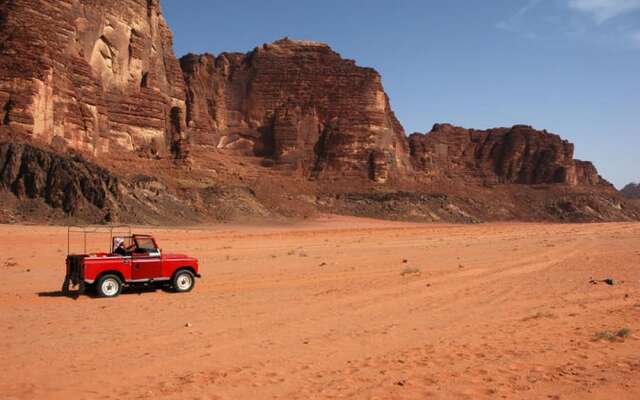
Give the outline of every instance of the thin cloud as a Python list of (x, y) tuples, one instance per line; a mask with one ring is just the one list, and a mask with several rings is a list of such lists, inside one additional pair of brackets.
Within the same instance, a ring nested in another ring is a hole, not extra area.
[(623, 24), (603, 24), (614, 18), (636, 13), (640, 14), (640, 0), (557, 0), (553, 1), (533, 0), (519, 0), (520, 6), (505, 19), (495, 24), (497, 29), (531, 39), (541, 40), (565, 37), (574, 40), (586, 41), (595, 44), (605, 44), (640, 49), (640, 28), (637, 23), (632, 23), (631, 18)]
[(537, 6), (542, 0), (529, 0), (525, 5), (518, 9), (516, 13), (512, 15), (504, 21), (501, 21), (496, 24), (496, 28), (506, 31), (521, 34), (529, 38), (533, 39), (537, 37), (537, 35), (531, 31), (524, 27), (524, 20), (525, 16)]
[(569, 0), (569, 9), (590, 15), (599, 25), (613, 18), (640, 10), (640, 0)]

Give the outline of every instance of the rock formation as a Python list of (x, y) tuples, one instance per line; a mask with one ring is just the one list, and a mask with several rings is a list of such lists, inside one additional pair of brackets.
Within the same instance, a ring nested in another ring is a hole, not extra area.
[(409, 137), (409, 144), (412, 163), (417, 170), (433, 177), (443, 176), (465, 181), (476, 180), (485, 184), (512, 183), (519, 184), (540, 184), (597, 185), (604, 183), (591, 163), (573, 159), (574, 145), (556, 135), (534, 129), (529, 126), (515, 126), (511, 128), (500, 128), (483, 131), (466, 129), (446, 124), (438, 124), (427, 134), (414, 134)]
[(88, 208), (107, 213), (111, 209), (116, 208), (121, 199), (122, 189), (117, 178), (113, 177), (109, 172), (101, 168), (76, 157), (64, 157), (24, 144), (5, 143), (0, 145), (0, 186), (9, 190), (19, 198), (26, 199), (40, 199), (53, 208), (58, 208), (71, 215), (80, 214)]
[[(482, 131), (437, 124), (430, 133), (407, 136), (393, 112), (377, 71), (343, 58), (324, 43), (284, 39), (258, 47), (247, 54), (187, 55), (178, 62), (172, 51), (172, 35), (162, 15), (158, 0), (0, 0), (0, 216), (18, 215), (37, 202), (44, 214), (63, 212), (68, 217), (95, 222), (114, 220), (138, 223), (175, 223), (271, 216), (307, 216), (314, 211), (345, 213), (387, 218), (467, 222), (502, 219), (540, 219), (588, 221), (639, 219), (640, 211), (631, 201), (624, 202), (589, 162), (574, 160), (574, 146), (556, 135), (523, 125)], [(169, 155), (192, 162), (178, 164), (158, 159)]]
[(464, 180), (475, 178), (486, 183), (597, 185), (603, 182), (592, 164), (573, 159), (574, 146), (558, 136), (523, 126), (485, 131), (468, 130), (447, 125), (436, 125), (428, 135), (415, 134), (407, 141), (402, 127), (395, 117), (381, 83), (380, 77), (373, 69), (357, 67), (353, 61), (343, 59), (326, 45), (322, 43), (284, 39), (258, 48), (248, 54), (188, 55), (181, 59), (187, 87), (187, 122), (195, 143), (214, 146), (219, 150), (271, 158), (279, 163), (301, 169), (307, 177), (366, 176), (377, 183), (385, 183), (391, 178), (402, 179), (414, 174), (436, 177), (449, 176)]
[(631, 198), (640, 199), (640, 183), (630, 183), (621, 190), (622, 195), (628, 198)]
[(73, 147), (97, 154), (115, 150), (141, 151), (154, 154), (173, 150), (177, 153), (184, 149), (186, 108), (183, 77), (172, 49), (172, 35), (161, 13), (158, 0), (15, 0), (0, 2), (0, 124), (25, 133), (40, 141)]
[(317, 42), (289, 40), (285, 38), (272, 44), (266, 44), (247, 54), (189, 55), (181, 59), (187, 85), (188, 125), (193, 132), (195, 143), (212, 145), (222, 150), (233, 150), (274, 159), (278, 163), (292, 166), (311, 176), (344, 175), (369, 176), (382, 183), (391, 175), (404, 173), (408, 166), (407, 147), (403, 129), (391, 109), (388, 98), (381, 85), (381, 78), (375, 70), (356, 66), (355, 61), (343, 59), (328, 46)]
[(157, 0), (96, 1), (92, 0), (17, 0), (0, 4), (0, 123), (46, 143), (89, 151), (95, 154), (124, 150), (156, 155), (171, 151), (181, 159), (188, 155), (190, 143), (210, 146), (212, 151), (264, 157), (263, 165), (277, 164), (313, 178), (364, 177), (378, 183), (401, 180), (413, 175), (475, 177), (492, 182), (529, 184), (536, 183), (598, 184), (600, 180), (591, 164), (573, 160), (573, 146), (558, 137), (523, 127), (482, 132), (439, 125), (428, 136), (414, 135), (408, 140), (393, 112), (377, 71), (361, 67), (342, 57), (323, 43), (285, 39), (258, 47), (248, 54), (186, 55), (179, 64), (172, 53), (172, 35), (163, 18)]
[[(141, 224), (175, 224), (194, 223), (207, 219), (221, 221), (270, 216), (270, 212), (256, 200), (253, 192), (246, 188), (213, 184), (202, 187), (190, 187), (178, 195), (156, 177), (142, 174), (120, 176), (89, 161), (79, 153), (63, 154), (50, 148), (31, 145), (20, 141), (10, 142), (0, 142), (0, 222), (13, 222), (7, 215), (14, 214), (13, 220), (59, 220), (65, 217), (75, 220), (97, 223), (122, 222)], [(7, 192), (18, 201), (5, 201)], [(15, 214), (24, 214), (16, 219)]]

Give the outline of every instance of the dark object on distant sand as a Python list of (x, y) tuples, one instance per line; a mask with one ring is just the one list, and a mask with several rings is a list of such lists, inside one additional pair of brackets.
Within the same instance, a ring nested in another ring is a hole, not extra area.
[(604, 283), (610, 286), (618, 285), (623, 282), (619, 281), (618, 281), (612, 278), (608, 278), (601, 280), (596, 280), (592, 279), (591, 278), (590, 283), (594, 285), (601, 283)]

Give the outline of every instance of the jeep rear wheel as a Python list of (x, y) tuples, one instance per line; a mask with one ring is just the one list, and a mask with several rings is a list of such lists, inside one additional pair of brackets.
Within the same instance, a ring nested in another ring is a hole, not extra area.
[(191, 271), (187, 270), (179, 270), (175, 275), (172, 282), (173, 289), (177, 292), (183, 293), (186, 292), (190, 292), (193, 288), (195, 284), (195, 276)]
[(123, 284), (122, 280), (118, 276), (114, 275), (106, 275), (101, 277), (96, 284), (96, 290), (99, 296), (109, 298), (116, 297), (122, 292)]

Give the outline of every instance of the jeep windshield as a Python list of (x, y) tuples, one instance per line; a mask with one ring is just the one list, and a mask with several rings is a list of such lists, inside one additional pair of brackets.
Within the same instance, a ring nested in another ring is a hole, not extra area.
[(157, 247), (153, 239), (149, 237), (135, 237), (136, 247), (136, 252), (147, 253), (157, 253), (158, 251)]

